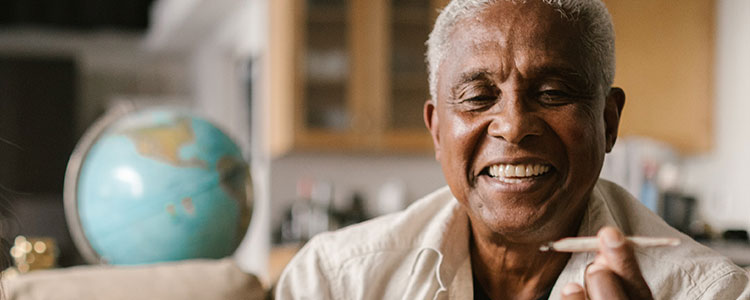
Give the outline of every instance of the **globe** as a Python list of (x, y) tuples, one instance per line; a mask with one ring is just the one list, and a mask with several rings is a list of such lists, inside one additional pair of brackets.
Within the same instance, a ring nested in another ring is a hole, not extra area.
[(185, 110), (164, 108), (136, 109), (122, 106), (107, 114), (86, 132), (71, 156), (65, 180), (65, 205), (66, 217), (76, 246), (88, 262), (121, 265), (143, 264), (199, 258), (221, 258), (232, 254), (243, 237), (249, 222), (252, 201), (248, 167), (238, 146), (223, 132), (206, 120)]

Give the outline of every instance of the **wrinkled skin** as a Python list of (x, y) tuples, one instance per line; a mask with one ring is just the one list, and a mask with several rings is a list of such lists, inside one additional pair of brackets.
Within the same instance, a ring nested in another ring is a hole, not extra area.
[[(538, 253), (539, 244), (575, 234), (580, 224), (590, 194), (598, 178), (605, 155), (614, 145), (625, 97), (622, 89), (605, 86), (600, 79), (585, 74), (599, 74), (586, 65), (589, 54), (581, 46), (579, 25), (561, 17), (559, 12), (537, 1), (518, 3), (500, 1), (473, 18), (462, 20), (454, 28), (446, 58), (437, 69), (437, 98), (426, 102), (424, 109), (425, 122), (432, 136), (436, 155), (450, 189), (469, 216), (472, 231), (471, 250), (473, 272), (487, 293), (494, 298), (502, 298), (503, 293), (512, 293), (520, 299), (537, 297), (550, 288), (568, 260), (568, 255)], [(540, 175), (508, 181), (490, 176), (488, 168), (497, 164), (531, 164), (547, 166), (549, 171)], [(643, 280), (638, 270), (630, 268), (626, 275)], [(593, 287), (606, 287), (610, 283), (600, 280), (593, 283)], [(618, 276), (597, 278), (621, 278), (623, 274), (614, 272)]]

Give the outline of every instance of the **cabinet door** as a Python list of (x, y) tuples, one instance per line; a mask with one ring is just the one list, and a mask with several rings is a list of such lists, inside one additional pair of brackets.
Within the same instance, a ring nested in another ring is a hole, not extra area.
[(391, 130), (407, 130), (424, 129), (424, 124), (421, 117), (424, 101), (429, 99), (428, 80), (425, 59), (426, 46), (425, 42), (432, 28), (431, 0), (390, 0), (390, 17), (387, 24), (390, 30), (388, 53), (389, 59), (388, 71), (389, 75), (389, 93), (387, 117), (387, 127)]
[(634, 135), (651, 137), (668, 143), (684, 153), (699, 153), (711, 150), (713, 138), (713, 100), (714, 36), (716, 5), (715, 0), (690, 0), (680, 1), (678, 6), (673, 0), (604, 0), (612, 15), (616, 34), (616, 51), (617, 69), (614, 84), (623, 88), (627, 97), (620, 128), (621, 135), (626, 136)]
[(308, 0), (305, 4), (305, 14), (302, 40), (304, 44), (299, 53), (301, 62), (300, 69), (303, 75), (301, 101), (303, 106), (302, 125), (305, 128), (335, 132), (346, 132), (352, 125), (351, 118), (351, 112), (347, 94), (350, 74), (350, 60), (348, 40), (348, 31), (350, 27), (348, 20), (349, 2), (344, 0)]
[(352, 40), (353, 20), (352, 16), (353, 4), (351, 0), (303, 0), (296, 3), (301, 13), (298, 17), (296, 56), (296, 71), (295, 120), (294, 144), (297, 149), (336, 148), (348, 148), (354, 145), (358, 125), (355, 118), (357, 106), (353, 94), (352, 77), (354, 69)]
[(277, 155), (293, 150), (368, 152), (430, 152), (432, 148), (429, 135), (422, 122), (422, 106), (428, 97), (427, 76), (424, 61), (425, 43), (437, 12), (437, 5), (445, 0), (280, 0), (271, 2), (270, 66), (268, 73), (272, 115), (270, 136), (273, 153)]
[(431, 139), (423, 121), (423, 103), (430, 98), (428, 84), (428, 77), (425, 60), (426, 47), (425, 43), (431, 30), (440, 5), (435, 0), (388, 0), (388, 17), (385, 22), (389, 32), (387, 42), (387, 67), (386, 98), (383, 103), (385, 133), (383, 140), (385, 147), (398, 148), (407, 151), (430, 151), (432, 147)]

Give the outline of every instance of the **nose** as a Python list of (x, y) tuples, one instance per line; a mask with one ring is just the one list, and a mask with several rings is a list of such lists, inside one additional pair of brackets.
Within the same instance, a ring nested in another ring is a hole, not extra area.
[(521, 143), (524, 139), (533, 136), (540, 136), (544, 130), (544, 124), (541, 118), (534, 113), (525, 103), (523, 97), (517, 93), (503, 95), (503, 99), (497, 103), (497, 108), (492, 111), (491, 120), (488, 129), (488, 135), (500, 138), (510, 143), (517, 144)]

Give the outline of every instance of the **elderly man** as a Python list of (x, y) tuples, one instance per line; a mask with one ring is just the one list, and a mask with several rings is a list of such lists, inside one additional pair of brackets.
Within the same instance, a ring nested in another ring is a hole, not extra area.
[[(320, 235), (310, 241), (290, 263), (277, 286), (277, 298), (344, 299), (632, 299), (723, 299), (750, 298), (745, 290), (749, 279), (743, 270), (665, 224), (617, 185), (598, 179), (604, 156), (614, 145), (625, 97), (621, 89), (611, 87), (614, 75), (614, 41), (610, 16), (599, 0), (530, 0), (526, 1), (454, 0), (442, 11), (429, 38), (427, 55), (432, 99), (424, 105), (424, 119), (434, 141), (435, 152), (449, 186), (420, 199), (404, 211), (334, 232)], [(598, 235), (598, 251), (571, 254), (538, 251), (541, 244), (565, 237)], [(628, 235), (676, 237), (683, 243), (675, 248), (637, 248), (624, 238)]]

